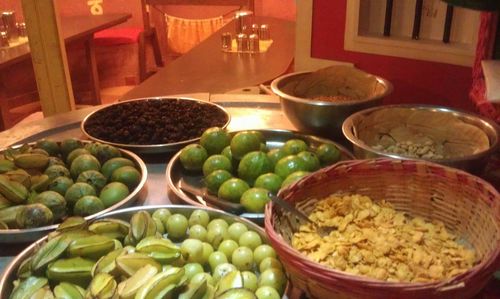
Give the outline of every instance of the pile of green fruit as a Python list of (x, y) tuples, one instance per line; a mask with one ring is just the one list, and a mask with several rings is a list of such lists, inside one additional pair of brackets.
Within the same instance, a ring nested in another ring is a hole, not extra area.
[(141, 174), (132, 160), (122, 157), (121, 151), (113, 146), (98, 143), (84, 142), (77, 139), (68, 139), (60, 142), (44, 139), (37, 142), (33, 145), (25, 144), (17, 148), (9, 148), (0, 154), (0, 229), (25, 228), (41, 227), (59, 222), (69, 215), (89, 216), (103, 210), (124, 199), (137, 186), (141, 179)]
[(89, 224), (81, 217), (71, 217), (61, 224), (36, 251), (20, 264), (10, 299), (31, 298), (69, 298), (73, 299), (94, 298), (132, 298), (139, 299), (162, 298), (197, 299), (279, 299), (284, 292), (287, 280), (280, 263), (273, 248), (263, 242), (259, 234), (241, 222), (229, 222), (220, 218), (210, 217), (206, 210), (194, 210), (190, 213), (172, 213), (166, 208), (155, 210), (152, 215), (146, 211), (140, 211), (132, 215), (129, 223), (123, 220), (107, 218)]
[(193, 172), (202, 172), (204, 176), (204, 183), (209, 193), (217, 195), (219, 199), (241, 204), (247, 212), (262, 213), (266, 204), (269, 200), (268, 192), (276, 193), (282, 188), (298, 180), (306, 175), (323, 167), (338, 162), (341, 158), (341, 151), (332, 143), (324, 143), (313, 149), (302, 139), (291, 139), (285, 142), (282, 147), (268, 150), (264, 136), (261, 131), (242, 131), (233, 135), (221, 128), (215, 127), (206, 130), (202, 135), (199, 144), (191, 144), (182, 149), (180, 155), (180, 161), (185, 170)]

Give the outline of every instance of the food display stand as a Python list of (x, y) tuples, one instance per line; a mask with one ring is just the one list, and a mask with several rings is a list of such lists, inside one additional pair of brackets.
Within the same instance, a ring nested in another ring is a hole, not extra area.
[[(277, 129), (296, 130), (284, 114), (281, 109), (278, 97), (269, 95), (229, 94), (218, 94), (199, 93), (195, 94), (181, 95), (185, 97), (191, 97), (219, 104), (231, 114), (231, 121), (228, 130), (258, 129)], [(83, 109), (51, 117), (38, 121), (19, 125), (9, 130), (0, 133), (0, 147), (6, 147), (11, 145), (35, 141), (42, 138), (50, 138), (56, 140), (60, 140), (71, 137), (84, 138), (80, 128), (81, 122), (87, 114), (101, 107), (97, 106)], [(179, 199), (168, 187), (165, 175), (167, 164), (175, 152), (158, 154), (140, 155), (147, 167), (148, 173), (148, 179), (146, 183), (145, 191), (135, 205), (161, 205), (175, 203), (179, 203)], [(0, 266), (3, 270), (8, 262), (17, 254), (29, 244), (9, 246), (9, 249), (2, 250), (2, 257), (0, 257)], [(494, 285), (499, 281), (492, 281), (484, 293), (474, 298), (498, 298), (498, 286)], [(300, 291), (291, 289), (288, 294), (288, 298), (301, 298)]]

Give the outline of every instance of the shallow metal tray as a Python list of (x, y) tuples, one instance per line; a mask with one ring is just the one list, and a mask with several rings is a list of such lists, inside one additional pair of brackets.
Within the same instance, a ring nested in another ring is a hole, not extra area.
[(140, 144), (126, 144), (116, 143), (94, 137), (90, 133), (86, 131), (85, 126), (87, 122), (94, 114), (107, 109), (113, 106), (122, 105), (126, 103), (134, 102), (144, 100), (156, 100), (160, 101), (177, 100), (194, 101), (202, 104), (211, 105), (220, 109), (226, 115), (227, 119), (226, 123), (222, 126), (225, 128), (229, 125), (231, 118), (230, 114), (221, 106), (210, 102), (192, 98), (184, 97), (152, 97), (150, 98), (142, 98), (119, 102), (110, 105), (104, 106), (92, 112), (85, 117), (81, 123), (80, 128), (84, 135), (88, 138), (95, 141), (111, 145), (132, 151), (133, 152), (143, 154), (153, 154), (173, 152), (178, 151), (186, 145), (195, 142), (199, 140), (201, 136), (197, 138), (194, 138), (173, 143), (144, 145)]
[[(124, 157), (131, 159), (141, 172), (141, 179), (137, 187), (124, 199), (110, 207), (109, 207), (98, 213), (85, 217), (88, 220), (90, 220), (112, 211), (130, 206), (138, 199), (143, 196), (142, 192), (146, 184), (148, 173), (146, 166), (142, 159), (135, 154), (127, 150), (119, 149)], [(58, 224), (53, 224), (53, 225), (27, 229), (16, 229), (0, 230), (0, 244), (6, 244), (29, 243), (34, 241), (46, 235), (57, 228)], [(84, 143), (90, 143), (90, 141), (81, 140)], [(30, 145), (34, 145), (34, 143), (29, 143)], [(2, 149), (2, 151), (6, 149)]]
[[(201, 197), (193, 196), (182, 191), (179, 187), (179, 183), (182, 178), (193, 186), (202, 189), (206, 189), (202, 182), (203, 175), (185, 171), (180, 162), (180, 152), (178, 152), (170, 161), (167, 166), (166, 173), (166, 180), (168, 188), (174, 192), (181, 201), (187, 204), (203, 207), (210, 206)], [(342, 155), (341, 160), (351, 160), (356, 158), (345, 148), (339, 144), (327, 139), (311, 135), (303, 134), (295, 131), (274, 129), (261, 129), (256, 131), (262, 132), (267, 141), (266, 144), (269, 149), (281, 147), (288, 140), (294, 138), (302, 139), (308, 143), (310, 147), (314, 148), (323, 143), (334, 143), (339, 149)], [(248, 219), (262, 226), (264, 222), (264, 213), (243, 213), (240, 216)], [(212, 206), (212, 207), (217, 208), (219, 207)], [(239, 132), (238, 130), (233, 133)]]
[[(16, 278), (17, 269), (25, 259), (32, 255), (39, 244), (43, 243), (47, 237), (43, 237), (28, 247), (13, 259), (6, 268), (0, 280), (0, 298), (8, 298), (12, 290), (13, 283)], [(151, 213), (160, 208), (167, 208), (173, 213), (179, 213), (186, 216), (196, 209), (200, 209), (201, 207), (173, 205), (157, 205), (153, 206), (147, 206), (133, 207), (119, 210), (100, 215), (94, 218), (102, 219), (110, 217), (129, 221), (133, 214), (139, 211), (147, 211)], [(236, 222), (240, 222), (247, 226), (249, 229), (253, 230), (259, 234), (263, 241), (268, 243), (268, 239), (263, 229), (257, 225), (243, 218), (218, 210), (204, 207), (203, 209), (207, 211), (211, 218), (215, 217), (223, 219), (230, 223)]]

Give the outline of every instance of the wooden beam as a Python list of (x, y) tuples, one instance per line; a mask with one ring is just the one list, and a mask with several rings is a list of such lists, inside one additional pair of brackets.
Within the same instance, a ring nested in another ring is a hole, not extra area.
[(67, 59), (63, 40), (60, 33), (59, 26), (59, 20), (55, 0), (22, 0), (23, 11), (27, 29), (33, 65), (42, 109), (44, 116), (48, 116), (69, 111), (75, 109), (72, 87), (67, 63)]

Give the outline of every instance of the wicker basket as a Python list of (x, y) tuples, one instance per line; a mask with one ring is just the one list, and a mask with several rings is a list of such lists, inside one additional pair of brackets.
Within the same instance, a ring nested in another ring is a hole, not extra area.
[(493, 187), (481, 179), (459, 170), (424, 161), (377, 159), (342, 162), (314, 173), (279, 192), (283, 199), (298, 206), (302, 210), (308, 214), (316, 201), (312, 198), (322, 198), (337, 192), (366, 195), (375, 200), (382, 199), (392, 203), (397, 210), (407, 212), (414, 216), (441, 220), (449, 229), (468, 241), (476, 250), (481, 257), (481, 262), (468, 271), (447, 281), (431, 283), (399, 283), (387, 282), (364, 277), (351, 275), (325, 267), (309, 260), (289, 245), (292, 233), (298, 228), (299, 221), (272, 204), (267, 205), (265, 213), (265, 228), (272, 244), (289, 274), (294, 287), (304, 290), (310, 298), (385, 298), (403, 298), (407, 299), (420, 298), (470, 298), (479, 292), (487, 283), (495, 270), (499, 267), (500, 243), (500, 195)]

